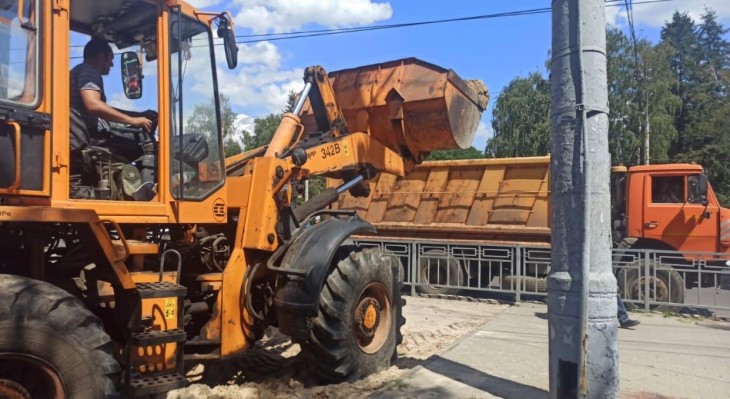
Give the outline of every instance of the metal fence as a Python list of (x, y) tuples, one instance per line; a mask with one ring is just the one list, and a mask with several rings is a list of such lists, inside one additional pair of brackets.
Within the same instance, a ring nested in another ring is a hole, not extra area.
[[(527, 297), (546, 296), (548, 282), (545, 278), (550, 268), (550, 248), (546, 246), (530, 246), (514, 244), (478, 244), (466, 242), (402, 241), (366, 238), (354, 240), (356, 244), (365, 247), (379, 247), (400, 260), (405, 284), (413, 293), (475, 295), (486, 293), (493, 295), (512, 295), (517, 302)], [(669, 251), (613, 249), (613, 265), (619, 291), (625, 302), (647, 310), (656, 305), (669, 305), (691, 311), (712, 310), (730, 315), (730, 255), (717, 253), (682, 253)]]

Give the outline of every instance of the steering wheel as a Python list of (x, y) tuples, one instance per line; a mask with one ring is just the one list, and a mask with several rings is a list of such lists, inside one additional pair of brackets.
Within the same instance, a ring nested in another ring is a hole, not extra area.
[(151, 127), (149, 133), (150, 135), (154, 135), (154, 133), (157, 129), (159, 121), (159, 116), (157, 112), (153, 110), (148, 110), (144, 112), (141, 115), (147, 118), (152, 122)]

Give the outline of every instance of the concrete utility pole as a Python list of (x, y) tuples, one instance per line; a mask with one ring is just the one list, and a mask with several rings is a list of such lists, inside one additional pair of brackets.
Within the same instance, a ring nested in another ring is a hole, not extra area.
[(608, 110), (604, 0), (552, 0), (553, 24), (551, 74), (552, 98), (551, 109), (552, 131), (551, 149), (552, 231), (552, 264), (548, 282), (550, 398), (619, 398), (619, 374), (618, 370), (616, 281), (612, 273), (611, 255), (608, 132)]
[(649, 166), (650, 162), (650, 136), (651, 132), (650, 125), (649, 100), (649, 94), (646, 92), (644, 92), (645, 98), (644, 111), (645, 117), (644, 132), (644, 164)]

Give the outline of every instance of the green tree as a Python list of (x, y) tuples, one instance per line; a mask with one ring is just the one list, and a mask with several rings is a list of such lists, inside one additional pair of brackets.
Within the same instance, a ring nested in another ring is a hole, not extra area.
[(261, 147), (269, 144), (273, 136), (281, 121), (282, 114), (276, 114), (272, 113), (264, 117), (255, 119), (253, 132), (243, 131), (243, 140), (244, 148), (246, 151)]
[(698, 57), (694, 80), (689, 82), (688, 90), (692, 95), (687, 120), (684, 145), (681, 152), (676, 153), (676, 159), (698, 163), (704, 166), (719, 200), (724, 204), (730, 203), (730, 171), (728, 167), (730, 160), (730, 101), (728, 95), (728, 82), (730, 75), (730, 43), (724, 38), (729, 31), (717, 22), (717, 17), (714, 11), (706, 10), (701, 23), (697, 28)]
[(224, 155), (226, 158), (240, 153), (242, 152), (242, 148), (238, 141), (231, 136), (229, 136), (224, 143)]
[(607, 34), (607, 63), (609, 112), (609, 149), (614, 163), (634, 164), (639, 162), (648, 119), (650, 130), (650, 159), (667, 160), (670, 146), (676, 139), (677, 133), (674, 124), (674, 118), (681, 104), (680, 99), (672, 93), (672, 89), (677, 83), (666, 61), (673, 50), (665, 44), (654, 46), (645, 39), (638, 40), (635, 48), (627, 36), (617, 29), (608, 29)]
[(298, 94), (291, 90), (288, 94), (287, 103), (281, 113), (272, 113), (262, 118), (256, 118), (254, 122), (254, 132), (243, 131), (243, 140), (244, 148), (246, 151), (263, 146), (268, 145), (273, 137), (273, 136), (281, 121), (283, 113), (290, 112), (293, 110), (296, 100)]
[(428, 161), (435, 160), (446, 160), (469, 159), (476, 159), (485, 157), (484, 153), (472, 146), (465, 149), (456, 149), (440, 150), (432, 152), (427, 158)]
[[(216, 125), (215, 103), (212, 100), (211, 103), (203, 105), (196, 105), (191, 115), (188, 119), (185, 128), (187, 132), (217, 132)], [(235, 123), (236, 113), (231, 109), (230, 100), (226, 95), (220, 95), (219, 101), (221, 112), (221, 125), (224, 137), (232, 136), (235, 132)]]
[(638, 163), (641, 145), (641, 132), (640, 107), (641, 103), (637, 103), (636, 65), (630, 40), (624, 33), (617, 29), (608, 29), (606, 33), (607, 51), (608, 94), (610, 111), (609, 116), (609, 150), (612, 156), (612, 163)]
[(549, 154), (550, 136), (550, 82), (542, 76), (541, 72), (533, 72), (526, 78), (518, 77), (513, 79), (503, 91), (497, 97), (493, 111), (493, 125), (494, 135), (488, 142), (485, 152), (488, 156), (500, 158), (505, 157), (544, 155)]
[(665, 162), (672, 158), (671, 148), (678, 139), (678, 131), (675, 124), (676, 117), (680, 111), (682, 104), (681, 98), (673, 92), (673, 88), (677, 86), (677, 81), (666, 60), (675, 51), (664, 43), (652, 47), (648, 41), (643, 40), (639, 48), (642, 55), (644, 69), (642, 73), (644, 77), (643, 88), (644, 99), (649, 115), (651, 129), (650, 136), (650, 159), (660, 162)]
[(701, 55), (700, 62), (702, 67), (701, 73), (706, 77), (705, 81), (711, 90), (711, 95), (716, 99), (724, 99), (728, 94), (728, 86), (730, 79), (730, 43), (724, 38), (730, 29), (724, 28), (717, 20), (717, 15), (715, 11), (707, 9), (702, 16), (702, 22), (698, 28), (698, 41)]
[[(224, 140), (224, 156), (227, 157), (237, 154), (241, 152), (241, 145), (233, 138), (235, 135), (235, 121), (236, 113), (231, 109), (230, 100), (226, 95), (220, 95), (219, 100), (221, 115), (221, 124)], [(186, 122), (185, 131), (210, 135), (217, 131), (217, 126), (215, 108), (215, 104), (212, 100), (211, 103), (196, 105), (191, 115)]]
[(676, 116), (674, 124), (678, 133), (678, 138), (671, 150), (672, 156), (685, 151), (685, 136), (690, 127), (692, 120), (697, 118), (702, 112), (702, 101), (699, 95), (698, 85), (700, 52), (699, 48), (697, 27), (691, 17), (686, 13), (680, 13), (676, 11), (671, 19), (661, 30), (661, 42), (671, 47), (674, 51), (670, 53), (668, 57), (669, 67), (673, 72), (677, 83), (671, 91), (681, 99), (681, 107)]
[[(267, 145), (269, 144), (282, 119), (283, 113), (290, 112), (293, 110), (296, 100), (298, 94), (290, 90), (288, 94), (287, 103), (281, 113), (272, 113), (262, 118), (255, 118), (253, 132), (243, 131), (243, 144), (246, 151)], [(325, 178), (321, 176), (314, 176), (309, 179), (309, 198), (315, 196), (326, 188)], [(294, 202), (298, 204), (303, 203), (304, 193), (304, 183), (298, 189), (299, 193), (298, 197), (294, 198)]]
[(287, 104), (283, 112), (292, 112), (296, 103), (297, 97), (298, 99), (298, 95), (299, 94), (294, 91), (289, 91), (288, 94)]
[(689, 162), (696, 162), (704, 167), (713, 188), (720, 202), (726, 206), (730, 206), (730, 160), (730, 122), (730, 102), (726, 102), (721, 106), (717, 107), (713, 113), (713, 117), (694, 125), (692, 140), (692, 148), (678, 156), (678, 160)]

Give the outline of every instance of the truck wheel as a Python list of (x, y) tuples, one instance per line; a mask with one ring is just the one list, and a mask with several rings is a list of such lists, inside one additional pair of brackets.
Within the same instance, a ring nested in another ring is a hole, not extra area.
[(685, 283), (683, 278), (676, 270), (669, 266), (660, 263), (654, 260), (649, 260), (649, 275), (645, 276), (646, 260), (641, 259), (617, 271), (617, 277), (618, 289), (623, 298), (637, 300), (644, 300), (644, 288), (647, 277), (649, 280), (649, 298), (658, 302), (684, 304), (684, 297)]
[(309, 341), (302, 344), (302, 349), (314, 363), (318, 377), (324, 382), (339, 382), (356, 380), (389, 367), (396, 354), (397, 341), (402, 340), (400, 329), (405, 321), (401, 312), (402, 302), (400, 294), (399, 266), (393, 257), (385, 255), (377, 248), (368, 248), (353, 252), (341, 259), (329, 273), (320, 295), (319, 314), (313, 321)]
[(520, 288), (522, 292), (536, 292), (538, 293), (547, 292), (547, 279), (543, 278), (528, 276), (524, 276), (520, 277), (516, 276), (503, 276), (501, 284), (503, 290), (507, 290), (516, 291), (518, 285), (521, 280), (522, 284)]
[(419, 275), (418, 283), (424, 284), (416, 286), (418, 291), (425, 294), (436, 295), (457, 295), (462, 290), (459, 288), (440, 286), (443, 285), (461, 287), (465, 285), (465, 276), (460, 263), (458, 260), (450, 257), (444, 258), (444, 252), (437, 250), (432, 250), (424, 253), (420, 258), (418, 267)]
[(24, 277), (11, 275), (0, 275), (0, 396), (14, 398), (105, 398), (116, 393), (116, 386), (122, 369), (114, 358), (111, 339), (104, 331), (101, 321), (84, 306), (80, 300), (66, 292), (48, 283)]

